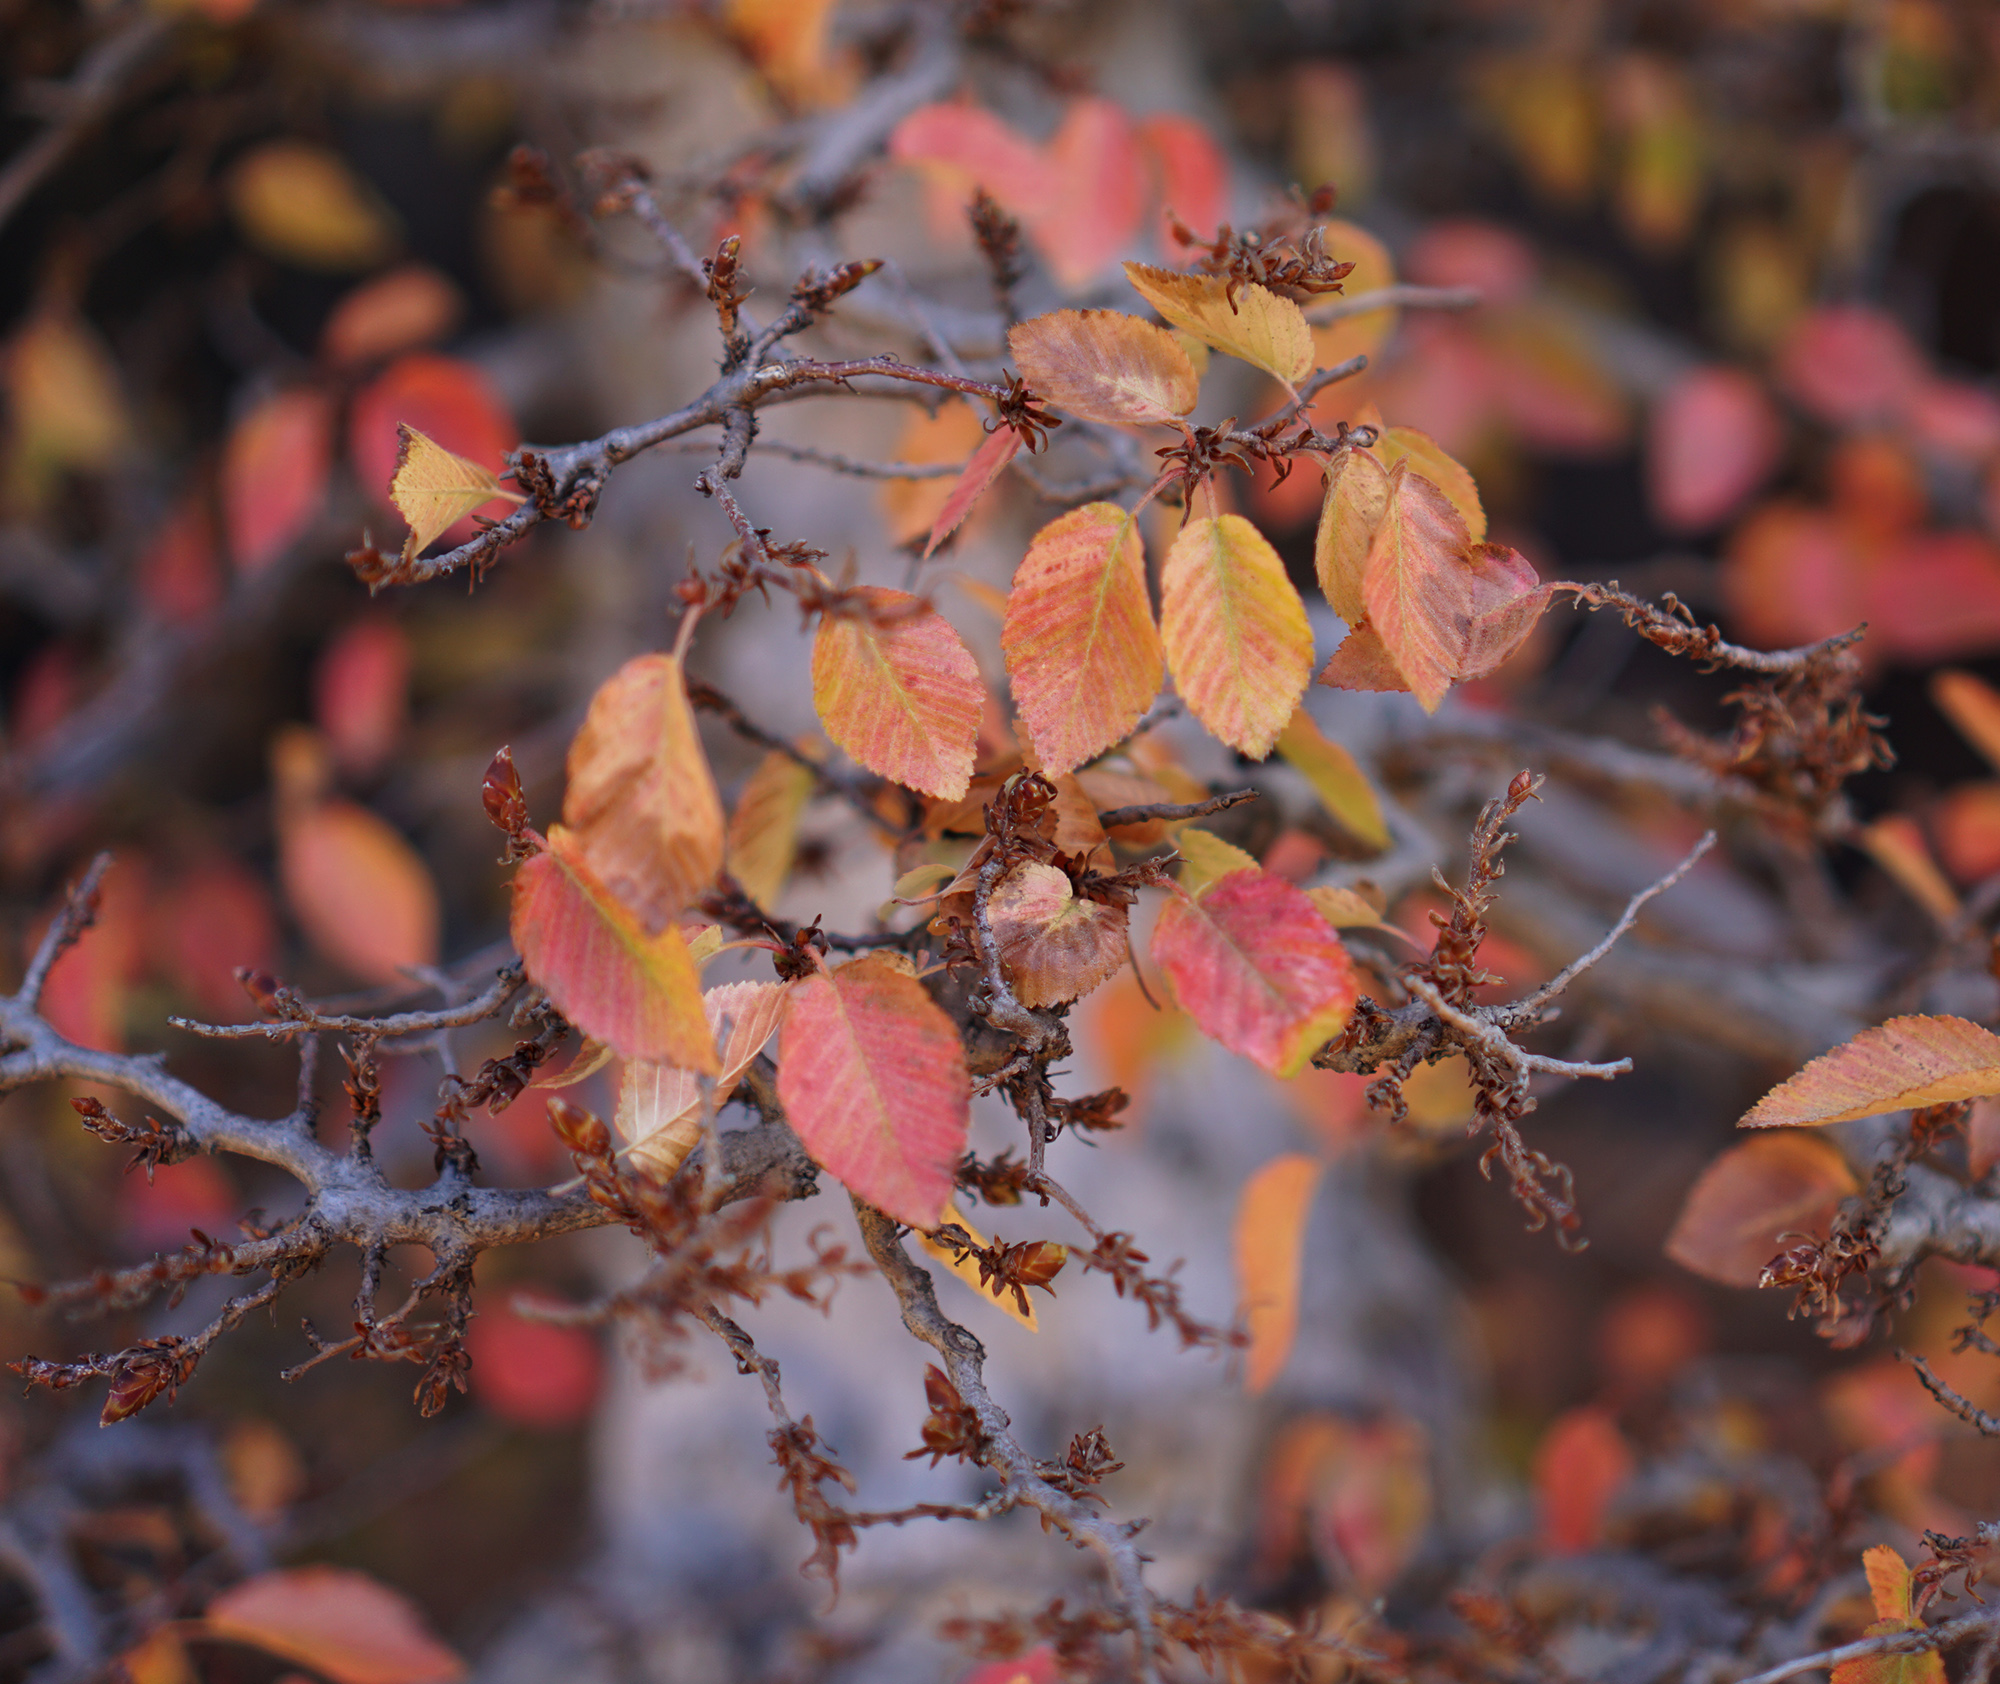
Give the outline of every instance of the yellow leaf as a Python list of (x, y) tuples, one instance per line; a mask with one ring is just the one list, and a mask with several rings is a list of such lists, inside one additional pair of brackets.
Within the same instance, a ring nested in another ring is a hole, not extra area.
[[(927, 1233), (918, 1230), (917, 1238), (925, 1251), (974, 1291), (982, 1300), (997, 1306), (1031, 1333), (1040, 1331), (1032, 1301), (1024, 1314), (1012, 1292), (993, 1293), (989, 1286), (982, 1286), (978, 1261), (969, 1254), (959, 1254), (931, 1239)], [(955, 1225), (964, 1230), (976, 1245), (983, 1247), (989, 1243), (984, 1235), (967, 1220), (954, 1203), (948, 1203), (938, 1226)]]
[(1328, 465), (1323, 505), (1315, 536), (1315, 563), (1318, 580), (1331, 608), (1353, 629), (1367, 614), (1362, 592), (1370, 546), (1388, 505), (1389, 479), (1382, 462), (1370, 451), (1351, 447), (1334, 453)]
[(1390, 836), (1376, 795), (1354, 757), (1343, 747), (1327, 738), (1309, 714), (1300, 708), (1277, 739), (1277, 751), (1307, 779), (1330, 815), (1357, 839), (1379, 852), (1389, 847)]
[(1919, 826), (1905, 814), (1889, 814), (1865, 827), (1858, 837), (1862, 849), (1942, 928), (1951, 929), (1960, 914), (1958, 895), (1935, 862)]
[(814, 772), (791, 756), (772, 750), (745, 782), (728, 826), (727, 867), (744, 891), (763, 909), (772, 911), (796, 858), (800, 821), (815, 788)]
[(250, 241), (273, 257), (311, 269), (345, 271), (370, 267), (392, 253), (399, 237), (392, 215), (338, 155), (325, 148), (294, 140), (272, 140), (252, 150), (237, 163), (228, 181), (227, 194), (232, 213)]
[(1313, 336), (1298, 305), (1256, 283), (1238, 284), (1232, 303), (1227, 278), (1179, 272), (1127, 261), (1123, 267), (1129, 282), (1167, 321), (1218, 350), (1258, 367), (1292, 388), (1313, 370)]
[(1255, 760), (1267, 757), (1312, 677), (1313, 638), (1303, 603), (1272, 546), (1249, 521), (1236, 514), (1189, 521), (1175, 541), (1163, 565), (1161, 633), (1176, 687), (1195, 717), (1217, 738)]
[(1330, 924), (1337, 928), (1381, 928), (1399, 934), (1403, 933), (1383, 921), (1383, 908), (1359, 889), (1324, 885), (1307, 890), (1308, 897)]
[(518, 503), (526, 500), (521, 494), (505, 490), (491, 471), (447, 450), (405, 423), (399, 423), (399, 446), (396, 470), (390, 484), (390, 499), (412, 528), (402, 552), (405, 560), (412, 559), (457, 521), (495, 498)]

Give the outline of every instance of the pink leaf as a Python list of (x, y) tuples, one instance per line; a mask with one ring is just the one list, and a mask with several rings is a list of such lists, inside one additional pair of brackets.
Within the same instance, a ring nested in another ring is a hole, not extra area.
[(1814, 309), (1797, 324), (1778, 353), (1777, 370), (1782, 385), (1813, 415), (1838, 426), (1891, 417), (1910, 399), (1923, 373), (1922, 357), (1897, 321), (1880, 310), (1855, 304)]
[(1737, 368), (1712, 366), (1694, 369), (1676, 383), (1656, 405), (1651, 416), (1647, 449), (1648, 484), (1651, 500), (1664, 525), (1680, 531), (1705, 531), (1733, 513), (1775, 467), (1783, 445), (1782, 425), (1760, 382)]
[(953, 486), (930, 532), (923, 555), (927, 560), (945, 539), (963, 522), (980, 498), (1011, 461), (1020, 448), (1022, 437), (1011, 427), (1002, 425), (990, 433), (974, 454)]

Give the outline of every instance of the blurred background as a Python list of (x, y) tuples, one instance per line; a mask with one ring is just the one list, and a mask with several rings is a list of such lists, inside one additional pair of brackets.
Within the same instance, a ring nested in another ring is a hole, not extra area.
[[(1287, 188), (1332, 183), (1350, 294), (1399, 281), (1479, 289), (1473, 310), (1380, 310), (1320, 329), (1322, 366), (1365, 350), (1371, 368), (1317, 400), (1322, 423), (1363, 412), (1426, 430), (1474, 471), (1496, 534), (1555, 576), (1673, 594), (1744, 642), (1776, 648), (1868, 623), (1869, 705), (1889, 717), (1897, 765), (1856, 781), (1852, 825), (1824, 851), (1751, 832), (1657, 908), (1653, 941), (1775, 979), (1797, 1010), (1696, 1033), (1693, 1014), (1595, 998), (1577, 1033), (1636, 1074), (1549, 1101), (1532, 1138), (1574, 1169), (1590, 1249), (1565, 1255), (1478, 1172), (1462, 1081), (1444, 1066), (1391, 1134), (1339, 1077), (1276, 1086), (1115, 983), (1079, 1010), (1077, 1091), (1119, 1080), (1137, 1096), (1129, 1127), (1063, 1169), (1106, 1225), (1133, 1231), (1210, 1320), (1234, 1311), (1228, 1228), (1244, 1178), (1279, 1150), (1325, 1155), (1294, 1358), (1263, 1397), (1090, 1280), (1072, 1282), (1032, 1336), (948, 1285), (994, 1355), (995, 1392), (1045, 1454), (1101, 1420), (1129, 1467), (1105, 1488), (1116, 1513), (1149, 1515), (1163, 1585), (1214, 1584), (1291, 1612), (1369, 1604), (1415, 1620), (1504, 1540), (1622, 1549), (1720, 1586), (1690, 1627), (1724, 1648), (1868, 1526), (1959, 1531), (2000, 1503), (2000, 1458), (1930, 1407), (1883, 1351), (1836, 1352), (1766, 1294), (1699, 1279), (1663, 1250), (1687, 1190), (1761, 1089), (1904, 984), (2000, 866), (2000, 781), (1934, 697), (1941, 668), (2000, 680), (2000, 17), (1978, 0), (1148, 0), (727, 0), (0, 0), (9, 100), (0, 120), (0, 902), (19, 953), (93, 850), (116, 850), (101, 929), (56, 968), (49, 1015), (86, 1044), (151, 1051), (233, 1107), (273, 1115), (292, 1103), (286, 1054), (175, 1033), (166, 1017), (248, 1018), (232, 968), (251, 964), (323, 997), (409, 999), (408, 969), (505, 957), (507, 879), (477, 797), (486, 759), (509, 742), (544, 820), (583, 704), (623, 657), (671, 637), (676, 579), (730, 536), (690, 483), (707, 458), (668, 447), (621, 470), (588, 531), (542, 526), (478, 581), (367, 595), (342, 556), (402, 530), (386, 499), (399, 419), (479, 461), (668, 412), (709, 382), (714, 318), (631, 217), (595, 216), (581, 151), (630, 154), (698, 255), (733, 231), (766, 306), (811, 262), (891, 258), (824, 328), (828, 347), (994, 365), (1000, 326), (964, 213), (975, 177), (1002, 199), (1052, 163), (1064, 192), (1028, 217), (1023, 310), (1135, 303), (1116, 260), (1168, 258), (1165, 206), (1205, 233), (1277, 215)], [(762, 1403), (718, 1349), (636, 1350), (513, 1314), (513, 1293), (584, 1298), (637, 1268), (622, 1233), (483, 1258), (470, 1394), (421, 1421), (399, 1370), (335, 1362), (287, 1384), (301, 1316), (342, 1331), (353, 1284), (336, 1266), (224, 1342), (180, 1398), (119, 1431), (210, 1468), (270, 1559), (352, 1565), (397, 1588), (491, 1678), (954, 1678), (973, 1664), (938, 1625), (1070, 1593), (1080, 1564), (1028, 1522), (869, 1534), (832, 1613), (768, 1463)], [(1660, 709), (1712, 731), (1727, 688), (1599, 618), (1555, 612), (1524, 655), (1426, 721), (1405, 698), (1314, 694), (1320, 723), (1364, 758), (1421, 840), (1389, 921), (1419, 933), (1472, 810), (1525, 764), (1559, 773), (1525, 833), (1490, 965), (1518, 986), (1546, 977), (1700, 832), (1699, 801), (1651, 774)], [(65, 1279), (290, 1206), (288, 1183), (235, 1159), (128, 1176), (51, 1087), (0, 1106), (0, 1275)], [(88, 1395), (0, 1399), (0, 1505), (71, 1516), (92, 1594), (149, 1618), (188, 1612), (244, 1566), (199, 1500), (106, 1463)], [(944, 557), (913, 563), (948, 480), (873, 483), (769, 452), (741, 481), (752, 519), (871, 580), (929, 590), (998, 678), (996, 597), (1051, 505), (1011, 478)], [(875, 1506), (976, 1492), (965, 1472), (913, 1464), (924, 1367), (878, 1280), (859, 1279), (827, 1316), (772, 1305), (758, 1335)], [(980, 414), (861, 400), (775, 410), (766, 439), (870, 458), (955, 464), (979, 442)], [(702, 639), (697, 671), (787, 738), (814, 729), (799, 624), (754, 603)], [(894, 872), (864, 826), (809, 808), (777, 909), (854, 929), (885, 900)], [(1280, 773), (1229, 838), (1302, 879), (1349, 856)], [(526, 1187), (570, 1173), (535, 1090), (475, 1136), (490, 1179)], [(436, 1060), (392, 1061), (380, 1147), (396, 1174), (422, 1176)], [(1303, 474), (1234, 489), (1307, 586), (1319, 487)], [(1599, 1647), (1564, 1651), (1574, 1676), (1667, 1676), (1618, 1587)], [(0, 1548), (0, 1677), (27, 1676), (50, 1652), (28, 1586)], [(1960, 1292), (1992, 1273), (1933, 1266), (1896, 1339), (1943, 1354)], [(5, 1297), (5, 1355), (106, 1347)], [(1203, 413), (1259, 415), (1277, 395), (1217, 369)], [(717, 725), (708, 749), (732, 799), (760, 753)], [(782, 1214), (780, 1250), (846, 1215), (823, 1198)], [(262, 1680), (284, 1668), (214, 1644), (203, 1677)], [(172, 1331), (214, 1312), (200, 1291), (119, 1333)], [(1245, 779), (1216, 745), (1172, 739), (1197, 777)], [(964, 104), (1000, 125), (967, 134), (911, 115)], [(1944, 1010), (1995, 1009), (1976, 964)], [(505, 1047), (465, 1035), (461, 1064)]]

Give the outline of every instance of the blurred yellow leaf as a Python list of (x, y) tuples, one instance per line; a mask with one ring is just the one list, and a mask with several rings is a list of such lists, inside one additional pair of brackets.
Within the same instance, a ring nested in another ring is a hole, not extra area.
[(369, 267), (392, 254), (400, 234), (392, 214), (334, 151), (299, 140), (273, 140), (253, 149), (237, 163), (226, 186), (229, 206), (247, 239), (269, 255), (313, 270), (346, 271)]
[(6, 348), (4, 369), (7, 406), (10, 413), (7, 489), (26, 500), (40, 500), (53, 475), (64, 470), (99, 471), (109, 466), (127, 446), (131, 426), (117, 370), (106, 347), (85, 321), (64, 309), (38, 311), (20, 330)]

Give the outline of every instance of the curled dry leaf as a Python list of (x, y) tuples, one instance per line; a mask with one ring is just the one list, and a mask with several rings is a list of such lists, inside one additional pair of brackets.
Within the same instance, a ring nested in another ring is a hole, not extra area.
[(945, 539), (964, 521), (978, 501), (1016, 455), (1021, 445), (1021, 435), (1011, 427), (1002, 426), (989, 433), (969, 460), (961, 476), (953, 484), (929, 532), (923, 555), (927, 560)]
[(399, 447), (394, 474), (390, 482), (390, 498), (411, 528), (402, 553), (409, 561), (460, 520), (496, 498), (515, 503), (526, 501), (521, 494), (505, 490), (491, 470), (445, 449), (406, 423), (398, 422)]
[(970, 781), (986, 693), (973, 657), (951, 625), (928, 604), (906, 592), (866, 586), (856, 593), (861, 613), (825, 617), (815, 639), (812, 661), (814, 703), (828, 736), (863, 767), (920, 792), (951, 801), (963, 797)]
[(1129, 282), (1167, 321), (1212, 347), (1261, 369), (1291, 389), (1313, 371), (1313, 335), (1298, 304), (1255, 282), (1239, 283), (1232, 301), (1227, 277), (1187, 273), (1129, 262), (1123, 268)]
[(1837, 1149), (1821, 1138), (1790, 1131), (1754, 1138), (1725, 1151), (1706, 1168), (1690, 1190), (1665, 1247), (1667, 1255), (1688, 1270), (1723, 1284), (1746, 1288), (1758, 1285), (1765, 1268), (1784, 1248), (1783, 1235), (1796, 1232), (1823, 1236), (1842, 1200), (1858, 1191), (1858, 1182)]
[(791, 756), (774, 750), (766, 755), (746, 780), (729, 821), (726, 839), (726, 862), (731, 875), (758, 906), (771, 911), (791, 872), (797, 853), (800, 822), (817, 782), (812, 770)]
[(1009, 347), (1028, 385), (1038, 396), (1082, 419), (1111, 423), (1171, 423), (1193, 411), (1200, 385), (1192, 364), (1169, 331), (1122, 312), (1062, 310), (1019, 323), (1009, 331)]
[[(627, 1064), (621, 1078), (615, 1115), (615, 1129), (629, 1143), (631, 1157), (664, 1179), (674, 1173), (700, 1139), (703, 1101), (698, 1072), (672, 1065), (635, 1059)], [(713, 1082), (712, 1103), (718, 1111), (740, 1083), (742, 1076), (780, 1026), (787, 1002), (787, 985), (776, 982), (741, 982), (708, 989), (702, 996), (703, 1011), (719, 1052), (720, 1069)]]
[(1210, 885), (1197, 900), (1178, 887), (1162, 911), (1152, 940), (1152, 956), (1167, 978), (1177, 1000), (1206, 1035), (1281, 1077), (1296, 1075), (1315, 1051), (1343, 1027), (1357, 995), (1353, 965), (1337, 935), (1303, 891), (1260, 869), (1235, 871)]
[(1115, 974), (1128, 958), (1127, 908), (1076, 897), (1068, 875), (1055, 866), (1029, 861), (1014, 867), (995, 887), (989, 899), (990, 920), (1004, 972), (1023, 1005), (1034, 1008), (1064, 1004), (1084, 996)]
[(1766, 1095), (1740, 1122), (1739, 1127), (1815, 1126), (2000, 1093), (2000, 1036), (1961, 1017), (1901, 1015), (1864, 1031), (1817, 1059)]
[(1313, 637), (1303, 604), (1274, 549), (1249, 521), (1236, 514), (1188, 521), (1168, 553), (1163, 570), (1162, 638), (1177, 689), (1197, 718), (1217, 738), (1255, 760), (1267, 757), (1311, 679)]
[(680, 661), (674, 655), (654, 653), (632, 658), (598, 689), (569, 751), (563, 819), (588, 868), (650, 936), (664, 929), (714, 878), (723, 861), (724, 816), (690, 706)]
[(970, 1116), (970, 1080), (956, 1027), (897, 955), (874, 954), (794, 984), (780, 1040), (778, 1094), (797, 1135), (813, 1158), (857, 1195), (913, 1228), (935, 1228), (952, 1196), (956, 1170), (965, 1150)]
[(446, 1684), (465, 1675), (464, 1662), (430, 1632), (418, 1610), (403, 1596), (362, 1573), (322, 1564), (264, 1573), (232, 1587), (213, 1600), (199, 1623), (199, 1633), (225, 1642), (245, 1644), (309, 1669), (336, 1684)]
[(1378, 797), (1358, 764), (1345, 748), (1326, 737), (1312, 717), (1301, 708), (1296, 711), (1275, 744), (1280, 755), (1306, 778), (1330, 815), (1353, 837), (1378, 851), (1388, 848), (1390, 839)]
[(1053, 778), (1065, 774), (1129, 735), (1159, 692), (1165, 662), (1147, 591), (1143, 550), (1136, 520), (1113, 503), (1091, 503), (1059, 517), (1037, 532), (1015, 575), (1001, 636), (1017, 708), (1044, 772)]
[(671, 925), (651, 936), (593, 874), (572, 837), (560, 826), (552, 826), (547, 849), (521, 864), (513, 884), (511, 935), (531, 977), (570, 1021), (626, 1058), (669, 1063), (711, 1074), (720, 1067), (714, 1040), (704, 1013), (695, 964), (678, 929)]
[(1319, 1159), (1301, 1154), (1284, 1154), (1261, 1167), (1243, 1187), (1234, 1223), (1234, 1248), (1242, 1314), (1250, 1341), (1245, 1358), (1245, 1388), (1252, 1396), (1264, 1392), (1282, 1369), (1296, 1336), (1301, 1273), (1307, 1219), (1324, 1165)]

